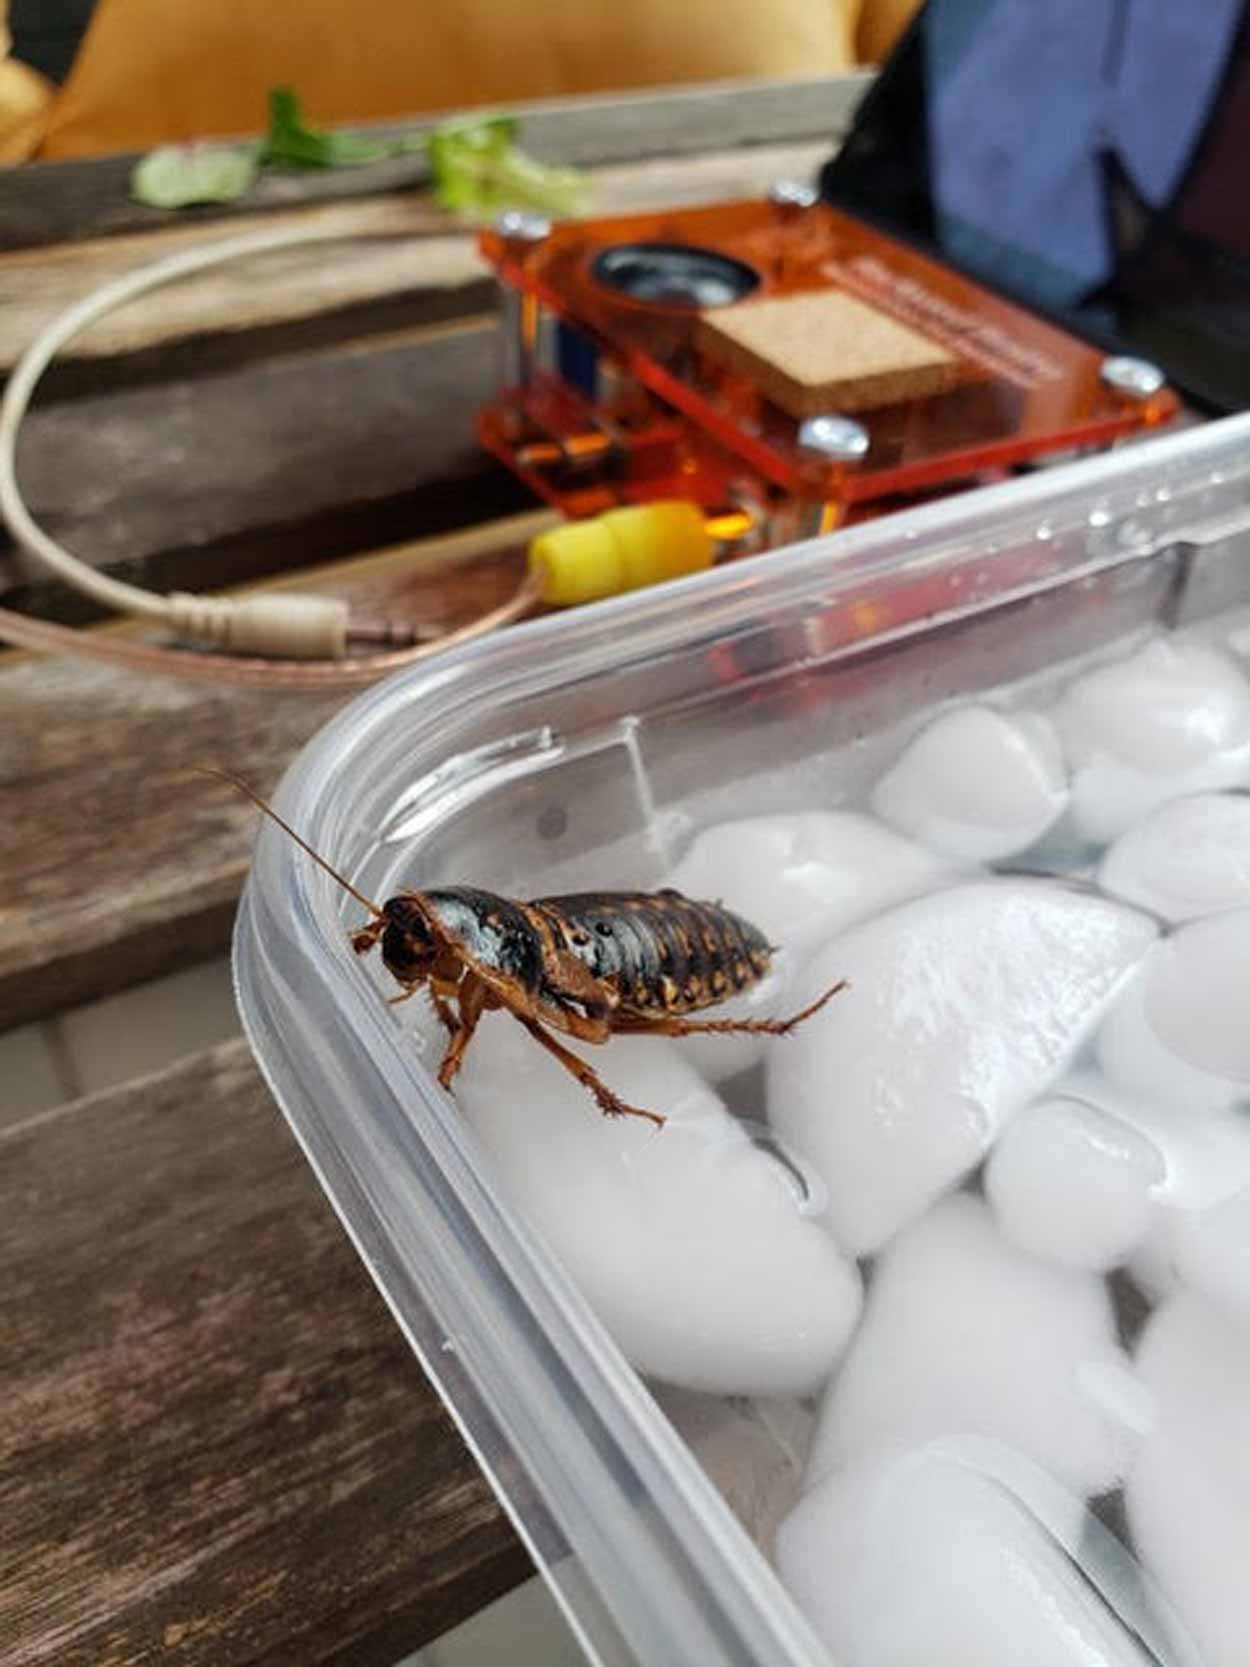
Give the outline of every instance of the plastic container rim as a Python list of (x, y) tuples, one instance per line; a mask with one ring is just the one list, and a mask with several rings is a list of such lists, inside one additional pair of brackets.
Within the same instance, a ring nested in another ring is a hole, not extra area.
[[(392, 1019), (365, 976), (350, 977), (339, 898), (328, 879), (274, 828), (264, 825), (236, 925), (235, 968), (245, 1032), (270, 1086), (363, 1260), (541, 1565), (551, 1549), (501, 1481), (495, 1439), (516, 1456), (622, 1631), (628, 1660), (707, 1667), (815, 1667), (828, 1659), (766, 1563), (550, 1255), (500, 1198), (483, 1170), (481, 1149), (415, 1054), (404, 1057)], [(335, 806), (331, 762), (369, 748), (402, 711), (414, 760), (454, 745), (455, 714), (467, 702), (496, 704), (522, 693), (577, 683), (622, 666), (851, 597), (870, 584), (958, 567), (993, 528), (1007, 535), (1104, 494), (1110, 521), (1129, 514), (1141, 488), (1214, 470), (1250, 477), (1249, 414), (1142, 441), (1114, 452), (904, 512), (745, 562), (514, 628), (388, 680), (355, 699), (300, 753), (276, 797), (283, 814), (332, 859), (342, 808)], [(282, 1041), (282, 994), (265, 975), (267, 941), (276, 931), (288, 934), (308, 956), (308, 986), (300, 994), (325, 1025), (326, 1049), (314, 1062), (295, 1058)], [(374, 1129), (335, 1120), (333, 1048), (337, 1026), (378, 1062), (380, 1091), (410, 1111)], [(1154, 537), (1082, 561), (1056, 557), (1053, 583), (1153, 555), (1185, 539), (1187, 528), (1161, 525)], [(514, 1302), (535, 1334), (505, 1391), (494, 1393), (486, 1380), (494, 1343), (516, 1338)], [(645, 1532), (595, 1513), (624, 1478), (647, 1505)], [(483, 1404), (465, 1404), (463, 1379), (451, 1386), (437, 1335), (455, 1305), (463, 1305), (453, 1353)], [(580, 1393), (574, 1430), (549, 1403), (553, 1372)], [(594, 1614), (564, 1591), (569, 1617), (603, 1649)], [(1008, 593), (989, 590), (966, 605), (977, 612), (1001, 603)], [(492, 1281), (484, 1285), (473, 1254), (488, 1256)]]

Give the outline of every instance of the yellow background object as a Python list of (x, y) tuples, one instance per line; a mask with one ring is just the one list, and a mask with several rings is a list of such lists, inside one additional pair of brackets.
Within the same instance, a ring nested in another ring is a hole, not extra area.
[(856, 37), (879, 8), (893, 18), (918, 0), (544, 0), (537, 6), (506, 0), (377, 0), (366, 6), (346, 0), (100, 0), (69, 78), (50, 109), (42, 157), (60, 158), (148, 148), (167, 142), (255, 133), (264, 127), (267, 91), (275, 84), (292, 85), (314, 123), (342, 124), (531, 99), (720, 79), (797, 77), (844, 71), (856, 63)]
[(529, 568), (540, 580), (542, 602), (563, 607), (583, 603), (673, 579), (711, 567), (714, 551), (701, 509), (690, 502), (667, 500), (645, 505), (616, 509), (589, 520), (571, 522), (536, 537), (529, 546)]
[(920, 0), (866, 0), (859, 13), (855, 37), (855, 48), (860, 61), (866, 64), (879, 64), (889, 56), (907, 26), (918, 9)]
[(11, 42), (7, 26), (8, 4), (0, 0), (0, 165), (24, 161), (35, 152), (43, 136), (48, 113), (55, 90), (44, 77), (24, 64), (8, 57)]

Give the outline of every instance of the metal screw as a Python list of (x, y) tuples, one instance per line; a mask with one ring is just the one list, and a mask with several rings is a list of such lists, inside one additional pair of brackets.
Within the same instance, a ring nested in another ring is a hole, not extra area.
[(832, 462), (860, 462), (867, 455), (870, 445), (870, 435), (860, 424), (846, 417), (831, 413), (808, 418), (800, 426), (797, 437), (798, 447)]
[(1143, 400), (1151, 398), (1163, 387), (1165, 379), (1162, 371), (1151, 362), (1133, 356), (1115, 356), (1105, 360), (1101, 367), (1100, 376), (1103, 383), (1117, 392), (1134, 399)]
[(517, 210), (509, 210), (500, 215), (495, 224), (497, 234), (508, 241), (520, 243), (537, 243), (546, 239), (551, 233), (552, 225), (549, 219), (539, 214)]
[(793, 180), (780, 180), (772, 184), (768, 191), (768, 201), (776, 207), (784, 209), (805, 210), (814, 206), (819, 199), (819, 194), (813, 186)]

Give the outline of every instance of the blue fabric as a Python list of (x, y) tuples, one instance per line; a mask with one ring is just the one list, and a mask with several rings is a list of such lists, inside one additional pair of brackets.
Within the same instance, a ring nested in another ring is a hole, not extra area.
[(1104, 157), (1112, 151), (1145, 202), (1154, 209), (1167, 203), (1207, 122), (1245, 0), (932, 0), (923, 19), (929, 86), (929, 132), (933, 198), (940, 241), (954, 258), (1047, 306), (1071, 305), (1110, 276), (1113, 258), (1105, 205)]

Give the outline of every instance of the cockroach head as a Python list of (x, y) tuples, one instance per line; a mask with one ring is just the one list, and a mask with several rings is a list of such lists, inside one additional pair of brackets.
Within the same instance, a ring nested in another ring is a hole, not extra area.
[[(383, 903), (380, 917), (382, 957), (387, 970), (402, 984), (412, 986), (430, 975), (439, 952), (440, 946), (431, 929), (428, 913), (420, 897), (410, 893), (402, 893)], [(375, 931), (371, 941), (378, 941)]]

